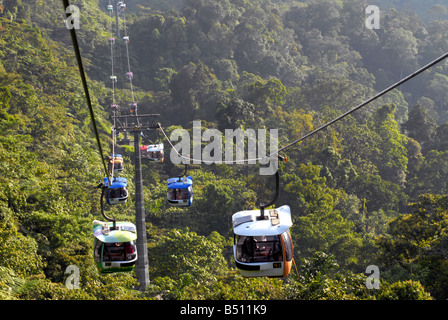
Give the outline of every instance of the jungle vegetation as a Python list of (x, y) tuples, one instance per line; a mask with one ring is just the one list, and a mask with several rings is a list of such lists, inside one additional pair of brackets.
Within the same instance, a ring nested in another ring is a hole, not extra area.
[[(0, 299), (149, 299), (355, 299), (448, 299), (448, 64), (443, 62), (366, 107), (284, 153), (289, 162), (280, 164), (280, 194), (277, 205), (289, 204), (292, 214), (295, 269), (286, 279), (245, 279), (238, 274), (232, 259), (232, 213), (255, 207), (257, 199), (269, 199), (273, 195), (272, 178), (258, 175), (257, 165), (191, 165), (188, 172), (194, 177), (195, 204), (187, 209), (172, 208), (166, 201), (166, 180), (181, 170), (170, 162), (167, 142), (167, 159), (162, 165), (143, 161), (143, 171), (150, 281), (145, 293), (135, 290), (135, 273), (99, 275), (93, 260), (92, 220), (101, 218), (97, 185), (104, 178), (99, 154), (69, 34), (64, 23), (64, 9), (60, 0), (0, 0)], [(448, 51), (448, 18), (446, 6), (435, 1), (380, 1), (381, 29), (365, 28), (365, 2), (360, 0), (135, 0), (128, 3), (127, 22), (135, 90), (140, 113), (160, 113), (160, 121), (168, 134), (178, 127), (192, 131), (192, 122), (200, 120), (203, 129), (278, 129), (280, 146), (306, 134)], [(105, 0), (72, 0), (80, 9), (80, 27), (77, 31), (103, 145), (110, 153), (111, 101), (108, 19)], [(134, 221), (133, 145), (120, 145), (131, 195), (126, 205), (109, 209), (118, 220)], [(72, 291), (65, 286), (67, 266), (76, 264), (80, 271), (80, 288)], [(371, 264), (380, 269), (381, 288), (367, 290), (365, 270)], [(116, 92), (124, 114), (131, 90), (123, 80)], [(143, 134), (143, 143), (164, 141), (156, 131)], [(125, 73), (124, 46), (118, 52), (118, 74)]]

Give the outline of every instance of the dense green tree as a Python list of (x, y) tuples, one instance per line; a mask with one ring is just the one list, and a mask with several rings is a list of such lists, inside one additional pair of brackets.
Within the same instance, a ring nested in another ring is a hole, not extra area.
[(440, 20), (440, 18), (448, 13), (447, 8), (444, 6), (440, 4), (434, 4), (428, 11), (428, 12), (431, 16), (437, 18), (435, 19)]
[(419, 282), (415, 281), (407, 280), (409, 281), (397, 282), (389, 285), (386, 289), (382, 289), (381, 293), (378, 297), (379, 300), (432, 300), (431, 295), (425, 291), (424, 287)]
[(248, 92), (247, 101), (255, 105), (257, 110), (257, 112), (262, 119), (266, 119), (270, 117), (273, 112), (272, 108), (277, 105), (281, 105), (284, 97), (286, 93), (286, 89), (280, 80), (272, 78), (267, 81), (259, 81), (246, 85), (247, 91)]
[(211, 230), (216, 231), (223, 235), (230, 235), (231, 225), (231, 215), (236, 212), (244, 209), (248, 209), (249, 204), (254, 201), (254, 196), (252, 192), (245, 190), (247, 184), (243, 183), (238, 183), (235, 181), (221, 179), (219, 185), (213, 182), (204, 185), (201, 196), (195, 208), (195, 212), (196, 218), (199, 223), (198, 230), (201, 234), (206, 234)]
[[(227, 269), (227, 264), (222, 254), (222, 248), (221, 243), (215, 242), (188, 230), (173, 229), (164, 235), (149, 249), (148, 254), (150, 269), (150, 275), (156, 285), (162, 281), (164, 282), (161, 294), (168, 295), (172, 298), (181, 299), (185, 293), (183, 291), (187, 290), (187, 287), (197, 285), (210, 287), (215, 283), (220, 275), (224, 275)], [(172, 285), (166, 284), (167, 279)], [(176, 291), (171, 293), (172, 289)]]
[(409, 73), (416, 69), (418, 65), (417, 62), (417, 47), (418, 49), (417, 41), (414, 37), (412, 31), (403, 29), (404, 28), (399, 28), (389, 33), (385, 41), (384, 49), (397, 58), (394, 64), (394, 68), (392, 69), (400, 78), (404, 75)]
[(358, 175), (349, 186), (348, 191), (349, 192), (356, 195), (360, 199), (365, 199), (367, 208), (372, 211), (377, 211), (381, 209), (393, 212), (398, 212), (406, 203), (407, 199), (407, 195), (403, 192), (399, 186), (389, 181), (381, 179), (382, 176), (370, 174), (365, 174), (361, 175)]
[(225, 104), (222, 101), (218, 104), (216, 117), (220, 128), (223, 133), (225, 129), (252, 128), (253, 128), (255, 124), (255, 106), (251, 103), (238, 98), (233, 100), (232, 100)]
[(350, 161), (343, 160), (340, 154), (332, 147), (328, 147), (321, 152), (318, 156), (317, 160), (320, 164), (324, 166), (325, 171), (326, 172), (322, 174), (327, 178), (327, 184), (331, 187), (346, 188), (350, 182), (355, 178), (357, 174), (353, 166)]
[(445, 177), (447, 173), (448, 168), (446, 160), (447, 151), (442, 152), (435, 150), (431, 150), (425, 156), (421, 158), (414, 168), (415, 172), (413, 177), (408, 181), (409, 189), (408, 193), (415, 199), (418, 195), (427, 193), (436, 194), (444, 194), (448, 193), (448, 188)]
[[(276, 205), (290, 204), (294, 223), (291, 232), (295, 246), (294, 270), (287, 279), (242, 279), (232, 262), (231, 215), (272, 197), (272, 177), (258, 176), (259, 165), (192, 165), (188, 171), (194, 178), (194, 205), (188, 208), (173, 208), (166, 202), (166, 180), (181, 171), (169, 161), (170, 147), (161, 134), (142, 132), (142, 143), (165, 142), (165, 163), (143, 162), (144, 194), (151, 284), (145, 293), (135, 291), (135, 273), (100, 275), (93, 262), (91, 220), (101, 219), (98, 189), (93, 188), (105, 177), (98, 148), (73, 52), (70, 35), (63, 22), (61, 1), (5, 0), (0, 3), (0, 235), (0, 299), (430, 299), (447, 299), (446, 175), (447, 65), (442, 63), (311, 138), (281, 152), (289, 161), (280, 165), (280, 194)], [(135, 77), (133, 90), (141, 113), (161, 113), (159, 120), (169, 136), (174, 128), (191, 128), (192, 120), (201, 120), (204, 129), (279, 129), (279, 147), (299, 138), (447, 51), (447, 22), (436, 2), (381, 0), (381, 29), (365, 29), (364, 1), (269, 1), (265, 0), (225, 1), (180, 0), (156, 1), (135, 0), (128, 4), (126, 25), (130, 40), (130, 61)], [(106, 1), (72, 1), (81, 9), (81, 27), (77, 32), (104, 153), (111, 152), (111, 113), (109, 22)], [(133, 145), (125, 145), (121, 135), (115, 150), (123, 154), (127, 166), (121, 175), (128, 179), (130, 194), (127, 205), (106, 207), (106, 212), (120, 220), (134, 220)], [(381, 267), (381, 289), (367, 290), (365, 268), (372, 263)], [(126, 114), (131, 92), (121, 76), (115, 91), (121, 114)], [(80, 267), (80, 290), (70, 290), (64, 286), (68, 264)], [(116, 72), (120, 75), (126, 71), (125, 46), (116, 37)], [(119, 18), (120, 31), (124, 31), (124, 19)], [(415, 14), (403, 9), (407, 6), (416, 10)]]
[(2, 245), (0, 249), (0, 256), (1, 266), (13, 270), (14, 274), (24, 277), (39, 273), (45, 264), (41, 256), (38, 255), (38, 247), (34, 238), (22, 234), (18, 229), (17, 221), (11, 209), (8, 208), (4, 203), (0, 203), (1, 207), (0, 223), (0, 237)]
[(448, 129), (448, 123), (444, 123), (442, 124), (436, 128), (435, 137), (436, 141), (436, 145), (435, 148), (440, 151), (447, 151), (448, 149), (447, 139)]
[(448, 98), (446, 94), (446, 90), (448, 86), (448, 75), (439, 73), (434, 73), (428, 80), (426, 89), (428, 94), (435, 103), (437, 107), (438, 123), (446, 122), (447, 118), (446, 110), (447, 100)]
[(407, 140), (404, 135), (400, 133), (399, 126), (394, 117), (395, 107), (391, 105), (389, 106), (386, 105), (378, 109), (373, 116), (371, 124), (373, 131), (379, 136), (379, 144), (378, 146), (381, 150), (381, 156), (373, 160), (379, 170), (380, 175), (386, 179), (400, 185), (404, 185), (406, 177), (407, 166), (408, 162), (406, 146)]
[(428, 149), (433, 142), (435, 133), (436, 123), (434, 119), (429, 115), (428, 111), (420, 105), (416, 105), (409, 114), (409, 118), (407, 122), (403, 125), (403, 129), (405, 129), (408, 136), (418, 141), (423, 149)]
[[(447, 215), (447, 199), (445, 195), (441, 196), (426, 194), (420, 196), (418, 202), (410, 204), (412, 209), (412, 213), (402, 215), (398, 217), (389, 224), (389, 230), (387, 235), (379, 237), (378, 244), (382, 249), (381, 253), (384, 263), (398, 264), (402, 268), (414, 277), (419, 277), (422, 283), (430, 285), (429, 292), (437, 293), (437, 297), (446, 297), (446, 292), (442, 288), (446, 281), (446, 267), (440, 263), (440, 258), (445, 257), (447, 253), (443, 246), (447, 237), (446, 233)], [(441, 272), (439, 282), (430, 284), (435, 272)], [(434, 265), (429, 264), (433, 261)], [(431, 270), (434, 266), (435, 270)]]

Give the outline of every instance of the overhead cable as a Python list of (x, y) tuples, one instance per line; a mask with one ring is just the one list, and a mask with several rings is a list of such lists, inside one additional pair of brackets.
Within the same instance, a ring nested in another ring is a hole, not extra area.
[[(93, 128), (97, 143), (101, 159), (105, 173), (109, 180), (110, 180), (109, 174), (105, 160), (103, 156), (103, 151), (99, 135), (92, 104), (85, 73), (81, 56), (78, 42), (75, 30), (75, 28), (71, 28), (70, 32), (75, 54), (84, 90), (90, 115), (92, 122)], [(64, 9), (69, 8), (70, 5), (68, 0), (63, 0)], [(66, 13), (66, 17), (68, 18), (70, 17), (70, 13)]]
[(418, 70), (385, 89), (374, 96), (334, 119), (321, 126), (298, 139), (284, 146), (276, 151), (271, 153), (270, 156), (277, 154), (282, 151), (301, 141), (302, 141), (324, 129), (347, 116), (382, 96), (413, 78), (430, 68), (436, 64), (442, 61), (448, 57), (448, 52), (447, 52)]

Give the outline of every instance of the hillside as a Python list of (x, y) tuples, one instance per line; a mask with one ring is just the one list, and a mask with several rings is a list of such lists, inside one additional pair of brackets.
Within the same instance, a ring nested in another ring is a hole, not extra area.
[[(111, 98), (108, 0), (71, 0), (80, 10), (80, 28), (77, 32), (101, 140), (106, 154), (99, 154), (86, 102), (61, 1), (2, 0), (0, 6), (0, 299), (173, 300), (244, 300), (339, 300), (448, 299), (447, 283), (448, 167), (448, 63), (441, 63), (322, 132), (282, 153), (289, 161), (279, 164), (280, 192), (275, 206), (290, 205), (294, 225), (290, 230), (294, 246), (294, 267), (288, 278), (242, 278), (235, 266), (232, 250), (233, 236), (231, 217), (237, 211), (252, 209), (274, 195), (272, 178), (259, 175), (259, 165), (191, 164), (188, 173), (194, 180), (194, 204), (189, 208), (178, 208), (168, 205), (166, 180), (183, 170), (171, 162), (169, 144), (159, 132), (144, 132), (141, 144), (165, 142), (165, 163), (151, 163), (142, 159), (150, 284), (143, 293), (137, 290), (135, 272), (100, 275), (93, 260), (92, 220), (101, 219), (99, 184), (104, 177), (101, 159), (111, 152)], [(379, 30), (366, 29), (364, 0), (312, 0), (308, 1), (242, 0), (129, 0), (125, 20), (120, 19), (120, 31), (129, 33), (130, 64), (134, 73), (133, 88), (120, 79), (114, 92), (122, 114), (127, 114), (131, 94), (135, 94), (140, 114), (160, 113), (159, 121), (169, 136), (177, 127), (193, 132), (193, 121), (200, 121), (202, 130), (214, 129), (224, 135), (225, 129), (278, 129), (279, 147), (288, 144), (365, 100), (448, 51), (448, 19), (441, 0), (438, 12), (411, 0), (413, 12), (400, 1), (379, 1), (381, 24)], [(123, 156), (130, 195), (125, 205), (108, 207), (108, 213), (121, 221), (134, 221), (133, 145), (120, 142), (117, 148)], [(366, 267), (373, 265), (380, 269), (380, 289), (366, 288)], [(116, 45), (116, 74), (126, 74), (127, 63), (123, 44)], [(67, 266), (79, 267), (79, 289), (67, 289)], [(209, 144), (203, 137), (202, 148)]]

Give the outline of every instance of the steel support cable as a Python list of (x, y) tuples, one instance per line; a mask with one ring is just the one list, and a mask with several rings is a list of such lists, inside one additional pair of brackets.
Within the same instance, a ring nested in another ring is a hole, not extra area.
[[(116, 112), (115, 107), (116, 103), (115, 88), (116, 77), (115, 76), (114, 57), (115, 59), (114, 50), (115, 40), (113, 35), (112, 20), (113, 20), (112, 13), (113, 10), (108, 9), (109, 15), (109, 25), (110, 39), (109, 37), (111, 56), (111, 69), (112, 91), (112, 106), (114, 107), (113, 112), (114, 113)], [(111, 162), (111, 171), (110, 169), (111, 181), (113, 182), (114, 175), (115, 157), (115, 153), (114, 149), (115, 145), (115, 133), (114, 126), (115, 128), (115, 122), (113, 128), (111, 128), (112, 138), (112, 153), (109, 159)], [(109, 0), (109, 7), (112, 6), (111, 1)]]
[[(384, 95), (389, 92), (415, 77), (448, 57), (448, 51), (446, 53), (422, 67), (413, 73), (402, 79), (365, 101), (341, 115), (299, 138), (291, 142), (277, 150), (271, 153), (265, 157), (260, 157), (252, 159), (221, 161), (221, 163), (228, 164), (261, 160), (265, 160), (279, 155), (279, 152), (283, 151), (321, 131), (329, 126), (351, 114)], [(178, 156), (184, 159), (193, 161), (204, 162), (204, 161), (200, 159), (196, 159), (189, 157), (181, 155), (176, 148), (175, 148), (163, 129), (160, 124), (158, 124), (159, 128), (167, 140)]]
[[(130, 58), (129, 47), (129, 37), (127, 33), (126, 14), (126, 7), (123, 11), (123, 16), (125, 39), (126, 55), (127, 59), (128, 69), (130, 89), (132, 98), (132, 104), (134, 104), (130, 107), (135, 109), (133, 109), (135, 116), (137, 116), (138, 116), (138, 108), (135, 99), (135, 97), (133, 85), (133, 74), (131, 70)], [(140, 119), (137, 117), (137, 122), (140, 126)]]
[[(111, 56), (111, 77), (110, 77), (112, 84), (112, 104), (114, 107), (116, 103), (115, 88), (115, 84), (117, 80), (116, 75), (115, 77), (114, 56), (114, 46), (115, 38), (113, 37), (112, 22), (113, 17), (112, 16), (112, 10), (108, 10), (109, 12), (109, 25), (110, 39), (109, 37)], [(111, 6), (111, 2), (109, 0), (109, 6)]]
[[(350, 110), (314, 130), (273, 152), (268, 157), (260, 157), (252, 159), (221, 161), (221, 163), (235, 163), (249, 161), (255, 161), (269, 158), (290, 147), (299, 142), (304, 140), (326, 128), (382, 96), (427, 70), (448, 57), (448, 51), (446, 53), (432, 61), (418, 70), (385, 89), (371, 98), (367, 100)], [(91, 106), (90, 97), (80, 54), (75, 32), (73, 28), (70, 31), (80, 72), (90, 111), (93, 122), (95, 133), (100, 151), (102, 154), (102, 150), (96, 125), (94, 118), (93, 110)], [(203, 160), (184, 156), (180, 154), (166, 134), (160, 124), (157, 125), (167, 140), (178, 156), (184, 159), (189, 160), (203, 162)], [(62, 0), (66, 9), (69, 5), (68, 0)], [(108, 171), (103, 158), (102, 161), (107, 174)], [(69, 17), (68, 13), (65, 14)]]
[[(180, 154), (179, 152), (174, 146), (172, 142), (167, 135), (160, 123), (158, 123), (158, 127), (172, 148), (179, 157), (188, 160), (199, 162), (208, 162), (201, 159), (196, 159)], [(256, 158), (240, 160), (220, 160), (220, 164), (235, 164), (233, 163), (240, 164), (244, 164), (244, 162), (256, 161), (258, 160), (267, 159), (265, 158), (259, 157), (261, 158)]]
[(269, 155), (273, 156), (299, 142), (304, 140), (309, 137), (315, 134), (347, 116), (387, 93), (396, 88), (430, 68), (436, 64), (442, 61), (448, 57), (448, 51), (446, 53), (411, 74), (385, 89), (374, 96), (336, 118), (310, 132), (298, 139), (286, 145), (274, 152)]
[(116, 219), (111, 217), (107, 216), (104, 210), (104, 198), (106, 191), (107, 188), (102, 188), (101, 192), (100, 205), (101, 212), (103, 217), (108, 221), (113, 222), (113, 230), (117, 229), (116, 228)]
[(115, 164), (115, 140), (116, 142), (115, 133), (115, 127), (111, 128), (112, 138), (112, 153), (110, 158), (109, 158), (112, 163), (111, 166), (110, 175), (111, 173), (111, 180), (113, 183)]
[[(127, 32), (126, 15), (126, 7), (123, 11), (122, 9), (123, 15), (123, 19), (124, 35), (126, 51), (127, 63), (128, 69), (128, 73), (131, 74), (130, 56), (129, 51), (129, 40)], [(133, 84), (132, 79), (133, 81), (133, 76), (130, 75), (128, 81), (129, 79), (131, 94), (132, 98), (132, 102), (135, 103), (135, 99), (134, 95)]]
[[(71, 28), (70, 31), (72, 41), (76, 58), (85, 94), (94, 131), (94, 132), (99, 150), (101, 159), (105, 173), (110, 182), (110, 177), (105, 160), (103, 157), (103, 151), (100, 139), (93, 109), (92, 105), (86, 77), (83, 65), (78, 42), (76, 35), (75, 28)], [(68, 0), (63, 0), (64, 9), (67, 9), (70, 5)], [(66, 17), (69, 18), (70, 14), (66, 12)]]

